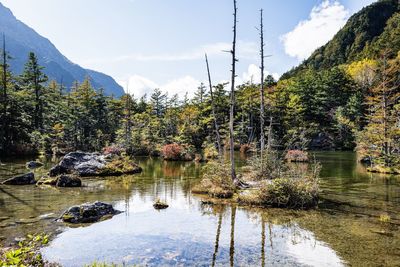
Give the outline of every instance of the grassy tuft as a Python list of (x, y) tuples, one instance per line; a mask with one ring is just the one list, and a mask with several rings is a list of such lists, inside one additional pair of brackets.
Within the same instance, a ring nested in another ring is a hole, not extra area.
[(200, 184), (194, 187), (192, 190), (193, 193), (202, 194), (207, 194), (212, 197), (219, 198), (231, 198), (235, 192), (235, 187), (231, 180), (230, 169), (228, 165), (213, 161), (205, 165), (202, 170), (203, 174), (203, 178)]

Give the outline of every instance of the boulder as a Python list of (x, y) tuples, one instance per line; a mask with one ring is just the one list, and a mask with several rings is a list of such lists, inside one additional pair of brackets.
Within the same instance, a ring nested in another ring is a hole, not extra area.
[(57, 166), (52, 167), (49, 172), (49, 176), (52, 177), (58, 176), (59, 175), (68, 173), (68, 170), (65, 168), (59, 165), (55, 165)]
[(10, 185), (28, 185), (35, 184), (36, 182), (34, 176), (35, 175), (31, 172), (26, 174), (16, 176), (9, 179), (3, 182), (3, 184)]
[(79, 152), (72, 152), (63, 157), (59, 164), (54, 167), (50, 170), (49, 175), (52, 177), (64, 174), (76, 174), (83, 177), (92, 176), (117, 176), (125, 174), (130, 174), (139, 173), (143, 170), (139, 166), (134, 163), (129, 159), (116, 155), (103, 155), (99, 153), (87, 153), (77, 151)]
[(43, 163), (35, 161), (29, 161), (31, 162), (27, 162), (26, 165), (27, 168), (32, 169), (38, 168), (43, 166)]
[(65, 222), (70, 223), (76, 224), (81, 223), (91, 223), (96, 222), (100, 220), (109, 218), (117, 214), (121, 213), (121, 211), (115, 210), (110, 204), (99, 202), (98, 201), (93, 203), (86, 203), (79, 206), (75, 206), (71, 207), (66, 211), (62, 215), (60, 219)]
[(59, 187), (81, 187), (82, 185), (81, 179), (78, 178), (78, 177), (66, 175), (61, 175), (61, 176), (57, 178), (56, 186)]

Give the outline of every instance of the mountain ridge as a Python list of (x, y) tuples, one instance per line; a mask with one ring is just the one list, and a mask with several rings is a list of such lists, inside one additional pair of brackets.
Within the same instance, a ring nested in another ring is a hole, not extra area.
[(6, 42), (6, 51), (11, 55), (10, 65), (13, 72), (19, 74), (23, 71), (24, 65), (28, 57), (28, 52), (34, 52), (37, 56), (40, 64), (45, 67), (44, 71), (49, 78), (58, 82), (69, 88), (76, 81), (82, 82), (86, 77), (90, 77), (93, 86), (97, 89), (104, 88), (106, 95), (111, 95), (120, 96), (124, 93), (123, 89), (112, 77), (100, 72), (94, 70), (86, 69), (73, 62), (63, 55), (50, 40), (42, 36), (33, 29), (15, 17), (11, 10), (0, 3), (0, 33), (4, 34)]

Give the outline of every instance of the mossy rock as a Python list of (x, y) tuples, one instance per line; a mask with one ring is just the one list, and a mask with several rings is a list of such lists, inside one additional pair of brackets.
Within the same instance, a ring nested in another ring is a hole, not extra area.
[(128, 158), (126, 158), (118, 157), (109, 162), (104, 168), (99, 171), (99, 176), (120, 176), (126, 174), (134, 174), (142, 172), (142, 168), (133, 162)]
[(58, 178), (56, 177), (42, 177), (41, 179), (37, 181), (36, 185), (41, 186), (39, 185), (44, 185), (55, 186), (57, 183)]
[(375, 173), (390, 174), (394, 174), (396, 175), (400, 174), (400, 166), (399, 168), (395, 167), (389, 167), (381, 166), (377, 165), (379, 166), (375, 166), (367, 168), (368, 173), (369, 172)]
[(75, 206), (71, 207), (61, 215), (60, 219), (65, 222), (74, 224), (89, 223), (93, 223), (101, 220), (108, 219), (117, 214), (121, 213), (121, 211), (115, 210), (110, 204), (99, 202), (95, 202), (93, 203), (86, 203), (79, 206)]

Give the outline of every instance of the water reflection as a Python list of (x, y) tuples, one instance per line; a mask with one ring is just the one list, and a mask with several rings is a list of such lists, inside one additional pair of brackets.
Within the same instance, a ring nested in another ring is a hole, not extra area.
[[(138, 160), (144, 171), (141, 175), (101, 179), (93, 178), (84, 180), (84, 188), (66, 189), (0, 186), (0, 235), (7, 239), (35, 231), (61, 232), (43, 252), (47, 259), (57, 261), (66, 266), (79, 266), (96, 260), (109, 262), (155, 266), (160, 265), (209, 266), (340, 266), (347, 264), (354, 266), (377, 265), (395, 266), (400, 260), (400, 238), (398, 224), (400, 193), (399, 179), (395, 177), (382, 177), (362, 172), (354, 161), (352, 153), (329, 153), (317, 154), (323, 163), (322, 178), (324, 200), (317, 211), (288, 211), (276, 209), (252, 209), (228, 205), (206, 205), (197, 197), (191, 195), (190, 189), (198, 180), (201, 165), (193, 163), (165, 162), (155, 159), (142, 158)], [(110, 202), (118, 209), (125, 212), (111, 219), (85, 227), (71, 228), (53, 221), (63, 210), (72, 205), (95, 200)], [(23, 161), (3, 166), (7, 171), (1, 171), (4, 180), (13, 174), (26, 171)], [(159, 197), (171, 206), (166, 210), (157, 211), (152, 208), (153, 201)], [(393, 220), (388, 225), (378, 221), (381, 213), (389, 214)], [(47, 166), (35, 172), (45, 172)]]

